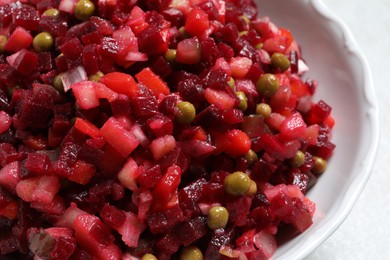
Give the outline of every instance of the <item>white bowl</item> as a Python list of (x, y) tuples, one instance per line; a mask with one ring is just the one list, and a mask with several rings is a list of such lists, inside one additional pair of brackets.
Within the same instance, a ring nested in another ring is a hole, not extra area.
[(333, 141), (336, 145), (336, 149), (328, 165), (328, 170), (319, 179), (318, 183), (306, 194), (318, 205), (314, 223), (306, 232), (279, 247), (273, 258), (278, 259), (300, 259), (306, 256), (323, 242), (339, 227), (349, 214), (368, 180), (375, 160), (379, 141), (379, 122), (378, 103), (375, 98), (370, 70), (366, 61), (347, 27), (333, 14), (326, 7), (320, 0), (256, 0), (259, 10), (259, 16), (269, 16), (274, 23), (279, 27), (289, 28), (302, 48), (304, 58), (311, 70), (305, 76), (318, 80), (320, 84), (314, 99), (322, 99), (332, 106), (336, 123), (333, 133)]

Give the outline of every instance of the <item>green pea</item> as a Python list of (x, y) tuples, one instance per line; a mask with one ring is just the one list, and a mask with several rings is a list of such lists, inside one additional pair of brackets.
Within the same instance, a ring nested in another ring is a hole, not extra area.
[(240, 15), (242, 16), (239, 16), (240, 21), (241, 20), (246, 24), (250, 24), (251, 20), (245, 15)]
[(268, 118), (271, 114), (272, 112), (272, 108), (267, 104), (265, 103), (261, 103), (256, 106), (256, 114), (259, 115), (263, 116), (264, 118)]
[(64, 92), (64, 88), (62, 80), (62, 77), (64, 73), (60, 73), (56, 75), (53, 80), (53, 87), (60, 92)]
[(50, 8), (52, 9), (47, 9), (43, 14), (43, 16), (51, 17), (55, 18), (53, 17), (58, 17), (60, 13), (60, 11), (59, 10), (55, 8)]
[(0, 35), (0, 53), (2, 53), (6, 50), (4, 50), (4, 46), (6, 45), (8, 38), (8, 37), (4, 35)]
[(224, 181), (224, 188), (227, 193), (231, 195), (238, 196), (244, 195), (248, 190), (250, 186), (251, 182), (251, 180), (248, 175), (243, 172), (239, 171), (227, 175)]
[(230, 77), (228, 83), (229, 87), (233, 89), (235, 88), (235, 81), (233, 77)]
[(186, 31), (184, 26), (183, 26), (179, 28), (178, 31), (179, 35), (182, 39), (189, 38), (191, 37), (187, 31)]
[(176, 120), (180, 123), (182, 124), (186, 124), (191, 123), (194, 119), (196, 115), (196, 110), (193, 104), (189, 102), (185, 101), (181, 101), (176, 104), (177, 109), (178, 107), (178, 112), (176, 116)]
[(95, 8), (95, 7), (94, 3), (88, 0), (81, 0), (76, 3), (75, 8), (74, 14), (76, 18), (83, 21), (87, 20), (94, 14)]
[(243, 111), (245, 111), (247, 108), (248, 107), (247, 98), (244, 92), (240, 91), (237, 91), (236, 94), (240, 101), (238, 106), (237, 108)]
[(269, 97), (268, 98), (274, 95), (277, 91), (279, 87), (279, 81), (275, 75), (273, 74), (265, 73), (267, 74), (263, 74), (258, 80), (256, 84), (257, 90), (259, 93), (265, 97)]
[(251, 149), (250, 149), (244, 157), (247, 161), (249, 165), (252, 165), (258, 161), (258, 157), (256, 153), (256, 152)]
[(50, 50), (54, 45), (54, 40), (50, 33), (46, 32), (41, 32), (34, 37), (33, 41), (33, 45), (34, 49), (38, 52), (42, 52)]
[(250, 184), (249, 188), (247, 192), (247, 196), (248, 195), (253, 197), (257, 192), (257, 185), (255, 181), (251, 180), (250, 179)]
[(263, 48), (263, 43), (259, 43), (254, 47), (259, 50)]
[(297, 151), (296, 155), (294, 157), (291, 161), (292, 166), (294, 167), (298, 167), (302, 166), (305, 161), (305, 154), (301, 151)]
[(146, 253), (148, 254), (143, 255), (141, 259), (142, 260), (157, 260), (156, 256), (152, 255), (154, 254)]
[(315, 163), (313, 169), (312, 167), (312, 171), (313, 173), (318, 175), (324, 173), (327, 168), (327, 161), (320, 157), (314, 156)]
[(185, 248), (181, 252), (179, 260), (203, 260), (203, 256), (202, 252), (198, 247), (194, 246), (189, 246)]
[(104, 76), (104, 74), (100, 71), (99, 71), (95, 74), (91, 75), (88, 77), (90, 81), (97, 82), (99, 81), (102, 76)]
[(175, 62), (176, 60), (176, 49), (168, 49), (164, 55), (165, 60), (169, 62)]
[(226, 208), (222, 206), (214, 206), (209, 210), (208, 217), (208, 224), (209, 228), (213, 230), (221, 228), (225, 228), (227, 224), (229, 216), (229, 214)]
[(241, 37), (247, 35), (248, 33), (248, 31), (242, 31), (240, 32), (239, 33), (240, 38)]
[(287, 57), (283, 54), (279, 53), (274, 53), (271, 57), (271, 65), (276, 68), (279, 68), (282, 72), (288, 70), (290, 66), (290, 62)]

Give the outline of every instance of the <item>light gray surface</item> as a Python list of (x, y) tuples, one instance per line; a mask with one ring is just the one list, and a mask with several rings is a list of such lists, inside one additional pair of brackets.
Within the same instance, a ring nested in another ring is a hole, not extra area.
[(390, 4), (388, 0), (323, 0), (323, 2), (343, 20), (350, 29), (356, 40), (366, 57), (371, 67), (376, 93), (381, 111), (381, 139), (378, 154), (373, 172), (369, 181), (351, 213), (339, 229), (317, 249), (304, 260), (344, 260), (371, 259), (375, 260), (390, 259), (390, 139), (390, 117), (386, 115), (390, 112)]

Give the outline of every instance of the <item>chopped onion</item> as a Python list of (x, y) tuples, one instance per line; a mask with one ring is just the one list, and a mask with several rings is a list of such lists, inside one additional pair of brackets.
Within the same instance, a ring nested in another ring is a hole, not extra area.
[(64, 90), (66, 93), (70, 88), (70, 87), (72, 84), (87, 80), (88, 79), (87, 74), (84, 68), (85, 67), (79, 66), (75, 68), (68, 71), (62, 75), (61, 79), (63, 84)]

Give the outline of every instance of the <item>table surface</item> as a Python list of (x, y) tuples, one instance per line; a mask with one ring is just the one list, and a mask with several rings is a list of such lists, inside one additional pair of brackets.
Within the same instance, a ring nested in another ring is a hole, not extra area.
[(379, 103), (381, 113), (380, 118), (381, 139), (377, 159), (370, 179), (351, 213), (345, 221), (336, 232), (304, 260), (350, 260), (364, 259), (383, 260), (390, 259), (390, 194), (388, 186), (390, 182), (390, 134), (390, 120), (385, 117), (390, 109), (390, 23), (390, 0), (322, 0), (328, 7), (345, 22), (352, 32), (357, 42), (367, 59), (372, 71), (376, 95)]

